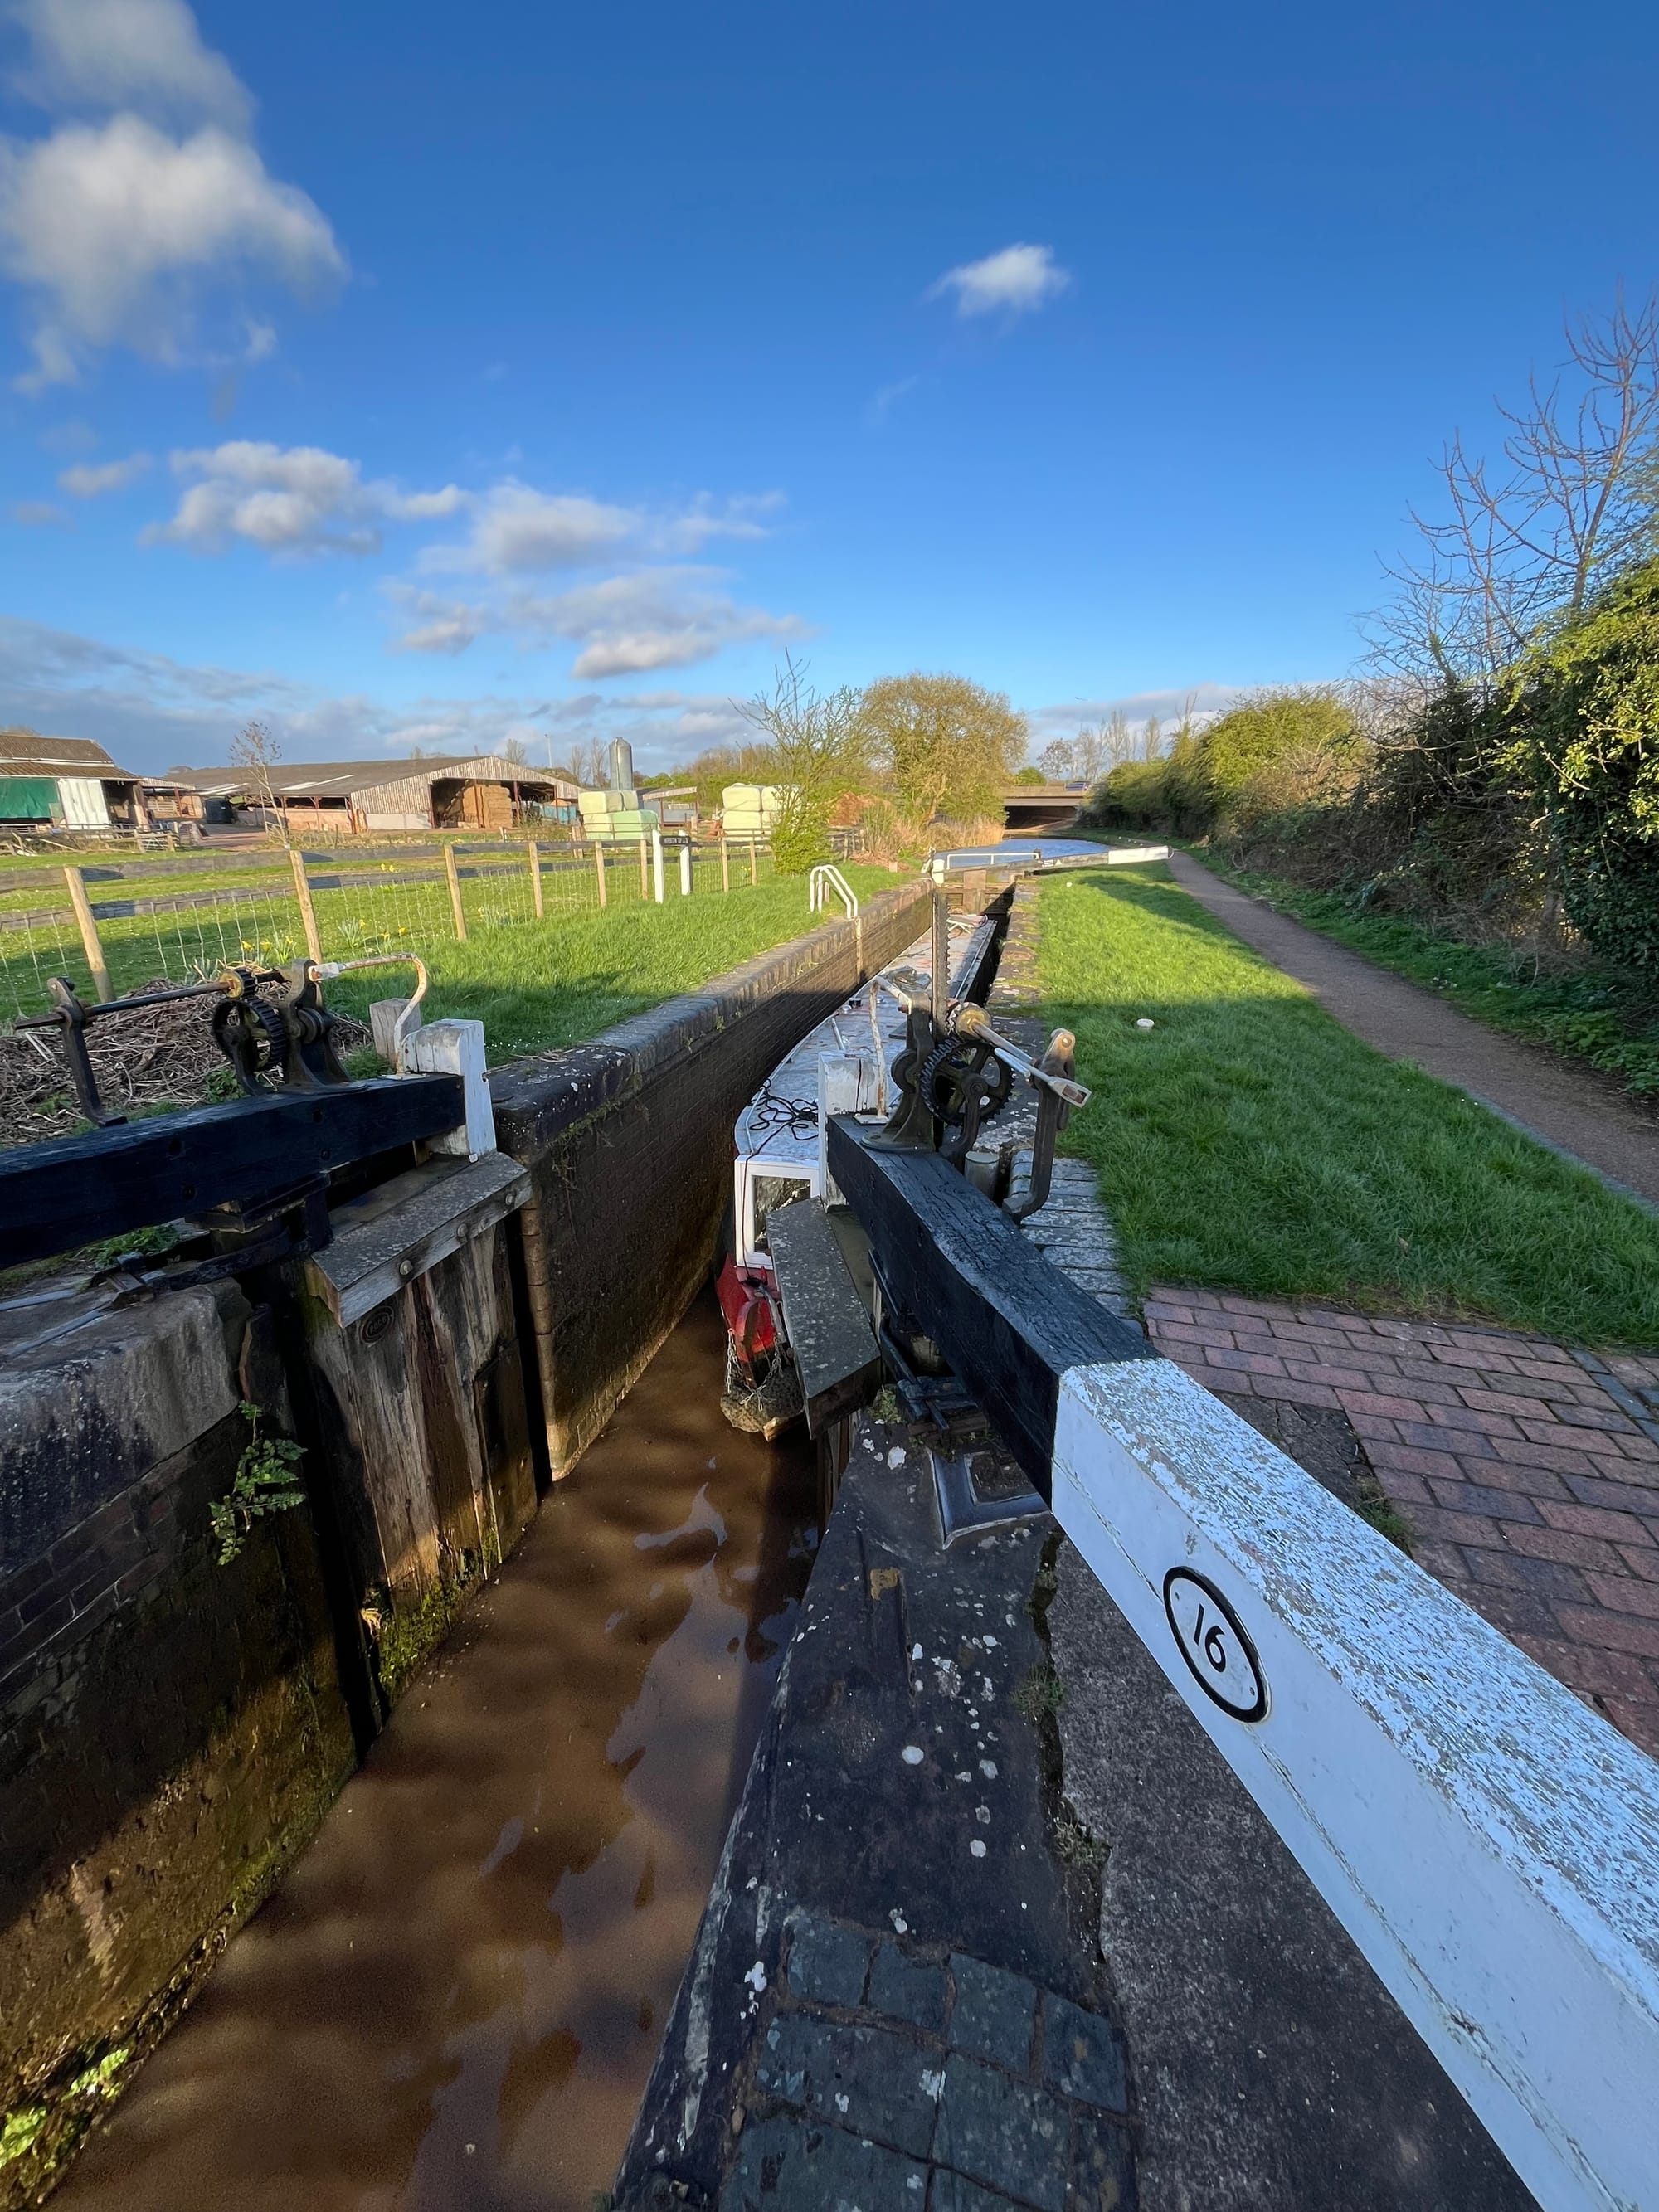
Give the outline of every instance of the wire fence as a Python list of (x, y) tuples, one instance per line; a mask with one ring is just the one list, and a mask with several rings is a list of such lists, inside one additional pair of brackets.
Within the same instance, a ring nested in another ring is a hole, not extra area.
[(724, 848), (663, 839), (659, 860), (648, 842), (596, 847), (525, 841), (512, 844), (429, 846), (368, 857), (345, 851), (245, 854), (58, 867), (0, 872), (0, 1024), (43, 1011), (50, 978), (65, 976), (83, 995), (120, 996), (151, 981), (188, 981), (231, 966), (282, 966), (313, 952), (326, 961), (404, 951), (428, 957), (446, 945), (502, 932), (564, 927), (684, 897), (738, 895), (773, 879), (775, 866), (765, 844), (733, 842)]

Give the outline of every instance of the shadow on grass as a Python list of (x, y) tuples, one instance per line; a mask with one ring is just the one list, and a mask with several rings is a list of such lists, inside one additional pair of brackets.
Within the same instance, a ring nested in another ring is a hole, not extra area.
[(1534, 1143), (1455, 1088), (1377, 1053), (1337, 1024), (1301, 987), (1262, 960), (1173, 884), (1161, 868), (1067, 878), (1043, 888), (1040, 971), (1048, 1016), (1077, 1031), (1079, 1072), (1095, 1096), (1068, 1131), (1065, 1146), (1096, 1165), (1133, 1284), (1182, 1280), (1265, 1296), (1304, 1296), (1416, 1313), (1478, 1316), (1579, 1341), (1659, 1344), (1659, 1220), (1610, 1193), (1595, 1176)]

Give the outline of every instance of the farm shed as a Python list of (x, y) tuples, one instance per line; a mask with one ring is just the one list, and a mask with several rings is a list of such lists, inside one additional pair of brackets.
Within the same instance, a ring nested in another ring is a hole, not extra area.
[[(506, 830), (531, 823), (568, 823), (574, 818), (576, 787), (568, 775), (497, 755), (314, 763), (275, 763), (270, 773), (270, 788), (283, 813), (302, 830), (313, 823), (358, 834), (437, 828)], [(246, 768), (194, 769), (170, 769), (160, 783), (205, 800), (216, 798), (258, 806), (261, 795)]]
[(118, 766), (104, 749), (91, 740), (44, 735), (25, 729), (0, 730), (0, 824), (24, 830), (103, 830), (143, 826), (138, 779)]

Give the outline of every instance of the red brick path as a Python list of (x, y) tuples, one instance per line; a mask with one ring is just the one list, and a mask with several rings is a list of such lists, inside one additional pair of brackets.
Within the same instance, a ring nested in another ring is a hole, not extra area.
[(1359, 1437), (1382, 1490), (1411, 1528), (1416, 1559), (1650, 1753), (1659, 1757), (1659, 1402), (1639, 1395), (1659, 1386), (1659, 1359), (1608, 1355), (1589, 1367), (1551, 1341), (1512, 1332), (1389, 1319), (1174, 1287), (1155, 1289), (1144, 1305), (1148, 1329), (1159, 1349), (1211, 1389), (1341, 1409)]

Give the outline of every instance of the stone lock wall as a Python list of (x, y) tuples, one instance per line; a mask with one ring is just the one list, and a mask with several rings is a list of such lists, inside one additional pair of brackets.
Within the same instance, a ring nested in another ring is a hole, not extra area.
[(232, 1566), (217, 1566), (207, 1507), (228, 1488), (249, 1433), (239, 1409), (263, 1324), (235, 1288), (223, 1285), (104, 1316), (0, 1372), (0, 2204), (29, 2202), (318, 1820), (356, 1762), (309, 1517), (295, 1512), (259, 1524)]
[[(808, 1029), (927, 927), (928, 890), (911, 884), (585, 1046), (518, 1063), (492, 1078), (500, 1147), (531, 1170), (529, 1195), (416, 1252), (385, 1297), (343, 1322), (311, 1265), (291, 1267), (258, 1306), (231, 1283), (176, 1292), (118, 1311), (72, 1288), (0, 1309), (0, 2212), (39, 2201), (74, 2145), (313, 1831), (407, 1680), (533, 1515), (538, 1482), (569, 1467), (676, 1322), (713, 1261), (730, 1186), (732, 1122), (767, 1073)], [(208, 1508), (228, 1491), (249, 1437), (245, 1400), (303, 1443), (307, 1505), (255, 1523), (237, 1559), (220, 1566)], [(398, 1203), (389, 1188), (374, 1233), (396, 1238)]]
[(550, 1459), (555, 1475), (568, 1471), (678, 1321), (712, 1265), (730, 1188), (733, 1123), (768, 1073), (802, 1036), (927, 927), (931, 894), (926, 884), (907, 884), (871, 899), (855, 921), (836, 921), (738, 968), (700, 990), (618, 1025), (589, 1044), (515, 1063), (491, 1078), (498, 1143), (532, 1172), (532, 1194), (521, 1217)]

